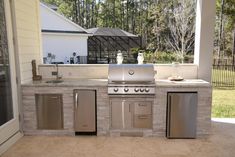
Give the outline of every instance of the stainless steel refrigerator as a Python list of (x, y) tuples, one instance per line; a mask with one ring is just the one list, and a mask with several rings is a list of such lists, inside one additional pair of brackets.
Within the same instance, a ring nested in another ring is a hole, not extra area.
[(196, 138), (196, 127), (197, 107), (197, 93), (195, 92), (170, 92), (168, 93), (167, 106), (167, 129), (166, 134), (167, 138)]
[(94, 90), (82, 90), (78, 89), (80, 90), (74, 90), (74, 109), (75, 107), (74, 113), (75, 111), (74, 120), (74, 125), (75, 133), (78, 134), (92, 134), (92, 135), (96, 134), (96, 91)]

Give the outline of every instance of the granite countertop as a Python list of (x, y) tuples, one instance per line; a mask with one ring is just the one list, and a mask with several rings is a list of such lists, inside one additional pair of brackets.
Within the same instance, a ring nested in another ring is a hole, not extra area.
[[(47, 83), (45, 82), (49, 80), (44, 79), (46, 80), (38, 81), (33, 81), (22, 84), (23, 87), (31, 87), (35, 86), (48, 87), (64, 87), (69, 86), (67, 87), (74, 86), (96, 86), (107, 86), (108, 84), (108, 79), (66, 79), (61, 83)], [(156, 79), (156, 86), (159, 87), (211, 87), (211, 85), (210, 83), (200, 79), (186, 79), (182, 81), (170, 81), (166, 79)]]
[(107, 86), (108, 82), (108, 80), (106, 79), (64, 79), (63, 82), (59, 83), (46, 83), (46, 81), (50, 81), (45, 79), (46, 80), (38, 81), (32, 81), (22, 84), (23, 87), (39, 86), (42, 87), (61, 87), (59, 86), (63, 87), (78, 86)]
[(172, 81), (165, 79), (157, 79), (156, 82), (156, 86), (159, 87), (169, 87), (167, 86), (172, 87), (211, 87), (211, 84), (209, 82), (199, 79), (187, 79), (180, 81)]

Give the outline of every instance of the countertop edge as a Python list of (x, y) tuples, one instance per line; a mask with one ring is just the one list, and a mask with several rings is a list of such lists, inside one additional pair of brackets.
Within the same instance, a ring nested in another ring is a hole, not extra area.
[[(25, 83), (21, 84), (22, 87), (95, 87), (107, 87), (108, 85), (108, 80), (106, 79), (83, 79), (81, 80), (64, 80), (64, 82), (62, 83), (46, 83), (44, 82), (48, 80), (38, 81), (32, 81)], [(200, 88), (208, 88), (212, 87), (211, 83), (205, 81), (200, 79), (188, 79), (184, 81), (186, 82), (168, 81), (167, 79), (163, 79), (161, 80), (157, 80), (155, 81), (157, 89), (158, 88)]]

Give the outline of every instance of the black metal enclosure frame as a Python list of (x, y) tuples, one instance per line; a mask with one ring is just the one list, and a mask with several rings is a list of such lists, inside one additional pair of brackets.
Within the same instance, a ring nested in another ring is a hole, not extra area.
[(111, 35), (107, 35), (104, 33), (103, 35), (101, 34), (98, 35), (94, 34), (88, 38), (88, 64), (109, 64), (116, 63), (116, 56), (119, 50), (123, 53), (124, 58), (123, 62), (126, 63), (136, 63), (136, 54), (131, 53), (131, 49), (134, 48), (142, 48), (142, 38), (139, 36), (130, 35), (132, 36), (125, 35), (127, 36)]

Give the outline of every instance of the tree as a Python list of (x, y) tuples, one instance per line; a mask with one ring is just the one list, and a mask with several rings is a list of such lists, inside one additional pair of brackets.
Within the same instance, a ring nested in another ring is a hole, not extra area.
[[(171, 51), (171, 48), (167, 48), (168, 46), (165, 41), (165, 36), (166, 36), (169, 29), (168, 28), (167, 21), (168, 23), (168, 15), (167, 11), (168, 11), (171, 5), (170, 0), (158, 0), (155, 4), (150, 10), (150, 14), (147, 25), (151, 28), (150, 34), (149, 37), (150, 41), (148, 43), (148, 47), (149, 49), (153, 49), (156, 51)], [(141, 28), (142, 30), (142, 25)]]
[(218, 57), (221, 58), (221, 51), (223, 44), (222, 45), (224, 38), (223, 39), (224, 29), (223, 19), (225, 18), (223, 18), (224, 10), (225, 0), (221, 0), (221, 4), (220, 5), (221, 7), (219, 15), (219, 26), (220, 24), (219, 28), (219, 31), (218, 36), (219, 34), (218, 39)]
[(166, 39), (166, 42), (173, 48), (177, 55), (179, 60), (182, 62), (186, 54), (192, 51), (193, 51), (194, 46), (195, 30), (195, 1), (193, 0), (178, 0), (178, 2), (174, 2), (172, 10), (169, 10), (169, 15), (172, 15), (172, 17), (169, 17), (168, 26), (169, 30), (169, 34)]
[(233, 40), (233, 34), (235, 27), (235, 0), (217, 0), (216, 3), (216, 18), (215, 37), (215, 50), (213, 51), (217, 52), (216, 55), (221, 59), (223, 59), (225, 57), (229, 57), (233, 55), (233, 49), (234, 45)]

